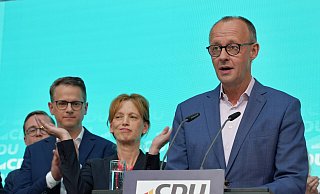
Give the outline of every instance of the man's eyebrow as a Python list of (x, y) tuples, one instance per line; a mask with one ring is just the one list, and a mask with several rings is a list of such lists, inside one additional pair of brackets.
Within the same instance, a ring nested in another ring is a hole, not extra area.
[(38, 128), (39, 127), (35, 125), (32, 125), (26, 129), (34, 128)]

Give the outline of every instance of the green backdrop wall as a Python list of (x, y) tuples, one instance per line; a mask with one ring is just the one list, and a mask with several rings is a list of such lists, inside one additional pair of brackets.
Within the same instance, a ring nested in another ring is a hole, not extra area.
[(311, 173), (320, 176), (320, 75), (320, 57), (319, 52), (320, 38), (319, 13), (320, 1), (316, 0), (303, 1), (251, 0), (182, 0), (141, 0), (137, 1), (123, 0), (99, 0), (89, 1), (81, 0), (55, 1), (22, 0), (0, 2), (0, 170), (4, 179), (8, 172), (20, 166), (25, 147), (23, 140), (22, 124), (26, 114), (36, 109), (48, 110), (47, 105), (49, 98), (49, 87), (56, 78), (69, 75), (82, 77), (87, 85), (89, 106), (88, 112), (83, 124), (93, 132), (113, 141), (106, 123), (108, 115), (107, 110), (112, 99), (121, 93), (139, 93), (147, 97), (151, 106), (151, 128), (148, 135), (143, 138), (142, 149), (147, 150), (153, 137), (166, 126), (171, 126), (176, 104), (192, 96), (215, 88), (218, 83), (208, 54), (205, 48), (208, 44), (208, 33), (213, 23), (225, 15), (240, 15), (248, 18), (255, 24), (261, 49), (258, 57), (253, 64), (253, 76), (264, 84), (284, 91), (300, 99), (302, 104), (302, 112), (306, 128), (305, 132), (311, 165)]

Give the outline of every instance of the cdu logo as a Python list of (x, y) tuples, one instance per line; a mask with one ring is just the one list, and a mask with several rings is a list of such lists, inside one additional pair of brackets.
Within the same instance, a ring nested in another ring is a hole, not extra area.
[(154, 189), (151, 190), (143, 194), (154, 194)]
[(138, 181), (137, 183), (137, 187), (136, 194), (209, 194), (210, 192), (210, 180), (185, 180), (181, 181), (177, 180), (165, 180), (163, 181)]
[(154, 194), (154, 190), (152, 188), (151, 190), (143, 194)]

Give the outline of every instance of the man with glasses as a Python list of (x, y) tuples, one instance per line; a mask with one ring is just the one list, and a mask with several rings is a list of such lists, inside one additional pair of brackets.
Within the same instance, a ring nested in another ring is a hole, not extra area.
[[(205, 169), (225, 169), (225, 186), (230, 188), (241, 187), (267, 187), (275, 194), (300, 194), (305, 192), (308, 169), (308, 162), (304, 132), (304, 126), (301, 114), (299, 100), (285, 93), (262, 85), (251, 74), (252, 61), (258, 56), (259, 46), (257, 42), (255, 27), (247, 18), (228, 16), (223, 18), (212, 26), (209, 36), (210, 46), (207, 47), (217, 76), (221, 83), (213, 90), (193, 97), (179, 104), (174, 119), (172, 137), (175, 135), (178, 125), (188, 116), (196, 112), (200, 112), (200, 117), (190, 123), (186, 123), (177, 135), (176, 140), (168, 154), (166, 169), (197, 169), (201, 166)], [(220, 128), (230, 115), (240, 111), (240, 116), (234, 120), (227, 122), (220, 134)], [(207, 159), (203, 161), (204, 156), (213, 141), (213, 146), (208, 155)]]
[[(82, 125), (82, 121), (87, 112), (88, 106), (85, 84), (81, 78), (77, 77), (64, 77), (56, 80), (50, 87), (50, 101), (48, 104), (50, 111), (55, 117), (58, 127), (66, 129), (73, 139), (78, 149), (79, 157), (79, 162), (82, 166), (87, 159), (96, 158), (102, 158), (115, 154), (115, 145), (109, 141), (91, 133)], [(51, 168), (51, 163), (60, 162), (56, 160), (52, 160), (56, 142), (60, 141), (54, 137), (50, 137), (36, 144), (27, 147), (22, 165), (20, 171), (20, 175), (17, 181), (18, 186), (14, 188), (14, 192), (23, 194), (32, 193), (32, 194), (45, 192), (50, 193), (66, 193), (64, 186), (60, 184), (62, 175), (61, 177), (60, 171), (54, 168), (56, 165)], [(40, 155), (36, 153), (42, 153)]]
[[(46, 112), (39, 110), (31, 112), (26, 116), (23, 125), (24, 141), (26, 146), (28, 146), (32, 144), (48, 137), (50, 136), (48, 134), (45, 130), (45, 129), (40, 126), (36, 119), (36, 117), (46, 121), (54, 125), (55, 125), (55, 122)], [(5, 184), (4, 188), (7, 193), (11, 193), (13, 192), (14, 184), (14, 180), (18, 173), (19, 173), (19, 169), (18, 169), (11, 171), (7, 176), (5, 180)]]

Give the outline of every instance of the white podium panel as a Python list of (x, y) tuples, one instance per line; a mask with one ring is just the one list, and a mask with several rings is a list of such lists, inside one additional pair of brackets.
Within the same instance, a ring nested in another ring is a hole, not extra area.
[(127, 171), (125, 175), (124, 182), (123, 194), (165, 194), (163, 193), (170, 194), (224, 194), (224, 170), (220, 169), (213, 169), (211, 170), (143, 170)]

